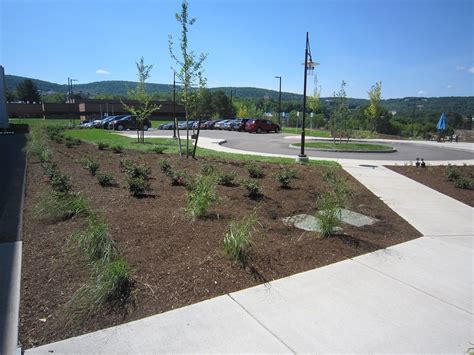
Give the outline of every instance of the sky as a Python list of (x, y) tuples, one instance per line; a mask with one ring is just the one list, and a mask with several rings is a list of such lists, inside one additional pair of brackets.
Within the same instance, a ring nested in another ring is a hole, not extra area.
[[(347, 83), (346, 89), (348, 97), (367, 98), (367, 91), (378, 81), (382, 82), (383, 98), (405, 97), (474, 96), (474, 1), (470, 0), (189, 0), (189, 15), (198, 19), (188, 32), (190, 48), (197, 53), (209, 53), (204, 65), (208, 86), (257, 87), (278, 90), (278, 81), (274, 76), (282, 76), (282, 91), (303, 93), (306, 32), (309, 32), (312, 59), (319, 63), (313, 76), (308, 76), (308, 93), (313, 92), (315, 76), (324, 98), (338, 91), (343, 80)], [(65, 84), (69, 76), (83, 83), (106, 80), (137, 80), (135, 62), (143, 56), (147, 64), (154, 64), (149, 82), (172, 83), (174, 65), (168, 50), (168, 35), (179, 41), (180, 29), (174, 14), (180, 10), (181, 0), (0, 0), (0, 64), (4, 66), (6, 73)]]

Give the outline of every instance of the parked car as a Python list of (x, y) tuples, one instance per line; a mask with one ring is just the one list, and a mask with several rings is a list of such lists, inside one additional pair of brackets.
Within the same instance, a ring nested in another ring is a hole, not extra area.
[(245, 131), (245, 129), (246, 123), (251, 119), (247, 118), (242, 119), (238, 120), (239, 121), (238, 124), (235, 125), (235, 130), (240, 131)]
[(209, 124), (214, 121), (208, 120), (205, 120), (201, 121), (200, 129), (203, 130), (209, 129)]
[(222, 120), (218, 122), (214, 125), (214, 129), (216, 129), (223, 130), (225, 126), (230, 120)]
[(84, 121), (80, 123), (80, 127), (83, 128), (91, 128), (93, 124), (93, 121)]
[(174, 123), (172, 122), (167, 122), (169, 123), (164, 123), (159, 125), (158, 128), (158, 129), (163, 130), (172, 130), (174, 127)]
[(215, 125), (223, 120), (212, 120), (210, 121), (209, 121), (207, 125), (208, 127), (208, 129), (215, 129)]
[(269, 132), (273, 131), (277, 133), (280, 131), (280, 126), (277, 124), (269, 120), (259, 119), (252, 119), (248, 121), (247, 122), (245, 126), (245, 131), (249, 132), (250, 133), (254, 132), (258, 133), (265, 132)]
[(109, 124), (115, 120), (118, 120), (127, 116), (130, 116), (128, 115), (112, 115), (114, 116), (109, 116), (105, 118), (102, 120), (102, 124), (100, 128), (106, 129), (110, 129), (113, 127), (109, 127)]
[(230, 123), (226, 124), (226, 129), (233, 131), (237, 131), (241, 130), (242, 120), (243, 119), (235, 119), (230, 121), (228, 122)]
[[(135, 117), (129, 115), (124, 117), (117, 120), (112, 120), (111, 124), (114, 130), (118, 130), (121, 131), (127, 129), (131, 129), (136, 130), (138, 127), (138, 123)], [(151, 123), (149, 119), (145, 119), (143, 123), (143, 130), (147, 131), (151, 126)]]
[[(186, 129), (187, 125), (186, 126), (186, 121), (180, 121), (182, 122), (178, 122), (178, 129)], [(197, 122), (195, 121), (188, 121), (189, 130), (190, 129), (192, 129), (193, 125)]]

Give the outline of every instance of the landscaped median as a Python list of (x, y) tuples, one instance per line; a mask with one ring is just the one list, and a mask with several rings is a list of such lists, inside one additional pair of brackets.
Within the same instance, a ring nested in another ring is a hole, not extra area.
[[(185, 159), (172, 152), (174, 140), (168, 144), (160, 139), (141, 146), (131, 139), (107, 132), (71, 130), (51, 135), (35, 148), (31, 147), (28, 162), (24, 222), (20, 341), (25, 349), (149, 316), (339, 261), (415, 238), (421, 235), (382, 202), (337, 165), (296, 164), (290, 159), (269, 158), (262, 162), (253, 156), (247, 160), (239, 160), (240, 155), (226, 154), (205, 155), (204, 149), (198, 159)], [(320, 231), (309, 231), (284, 221), (303, 215), (318, 218)], [(362, 215), (374, 220), (373, 224), (361, 226), (349, 220)], [(156, 146), (171, 147), (162, 154), (148, 148)], [(57, 208), (57, 203), (67, 202), (66, 208)], [(86, 138), (95, 144), (85, 143)]]
[[(310, 142), (305, 142), (305, 149), (316, 150), (320, 151), (343, 152), (371, 153), (387, 153), (396, 152), (396, 149), (390, 146), (386, 145), (367, 143), (363, 143), (347, 142), (343, 141), (331, 142), (326, 141), (322, 142), (308, 141)], [(300, 148), (301, 143), (290, 144), (290, 147), (295, 148)]]

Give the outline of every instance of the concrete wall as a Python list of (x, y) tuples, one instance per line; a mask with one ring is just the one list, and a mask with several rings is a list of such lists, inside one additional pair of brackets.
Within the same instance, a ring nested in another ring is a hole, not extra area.
[(459, 141), (466, 142), (474, 142), (474, 131), (470, 130), (454, 130), (455, 134), (459, 136)]

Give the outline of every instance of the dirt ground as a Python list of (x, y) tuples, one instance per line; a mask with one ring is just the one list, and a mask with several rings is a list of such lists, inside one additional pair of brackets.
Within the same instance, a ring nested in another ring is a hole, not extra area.
[[(390, 169), (408, 177), (429, 187), (464, 203), (474, 208), (474, 190), (461, 189), (456, 187), (455, 186), (453, 181), (449, 181), (446, 174), (447, 166), (429, 166), (425, 168), (417, 168), (414, 166), (386, 166)], [(474, 166), (470, 165), (468, 166), (460, 166), (456, 167), (464, 178), (469, 179), (474, 186)]]
[[(340, 168), (337, 173), (348, 180), (354, 195), (347, 208), (381, 220), (373, 225), (360, 228), (342, 224), (343, 233), (327, 238), (321, 238), (315, 233), (306, 232), (283, 225), (281, 218), (302, 213), (314, 214), (317, 196), (328, 187), (322, 177), (325, 167), (294, 165), (299, 177), (292, 182), (290, 189), (280, 189), (274, 177), (281, 167), (277, 164), (257, 163), (264, 168), (265, 178), (259, 179), (264, 191), (264, 199), (251, 200), (243, 186), (218, 187), (219, 202), (212, 207), (206, 217), (193, 221), (186, 212), (186, 189), (181, 186), (172, 186), (167, 176), (160, 170), (158, 160), (168, 158), (174, 169), (184, 169), (190, 175), (198, 174), (203, 163), (211, 164), (219, 171), (236, 171), (238, 180), (249, 177), (244, 162), (212, 158), (187, 159), (172, 155), (126, 151), (121, 154), (115, 154), (109, 150), (99, 151), (96, 146), (84, 143), (77, 147), (68, 149), (63, 145), (50, 143), (60, 170), (70, 176), (74, 191), (79, 191), (86, 195), (93, 209), (100, 212), (109, 224), (112, 237), (131, 267), (135, 286), (133, 293), (134, 303), (124, 309), (104, 309), (88, 318), (80, 317), (67, 305), (74, 293), (91, 276), (90, 269), (82, 258), (67, 248), (68, 236), (84, 227), (86, 219), (80, 218), (59, 222), (44, 220), (36, 216), (35, 209), (42, 195), (50, 189), (44, 180), (42, 169), (38, 161), (30, 156), (28, 163), (24, 222), (20, 341), (25, 349), (164, 312), (228, 293), (336, 262), (418, 237), (420, 233), (390, 209), (374, 195)], [(231, 260), (223, 252), (223, 237), (230, 223), (256, 210), (259, 223), (253, 237), (253, 248), (245, 265)], [(138, 199), (131, 196), (127, 188), (124, 175), (119, 169), (119, 158), (145, 162), (152, 167), (152, 196)], [(113, 173), (118, 182), (118, 187), (102, 188), (79, 161), (88, 156), (100, 163), (100, 171)]]

